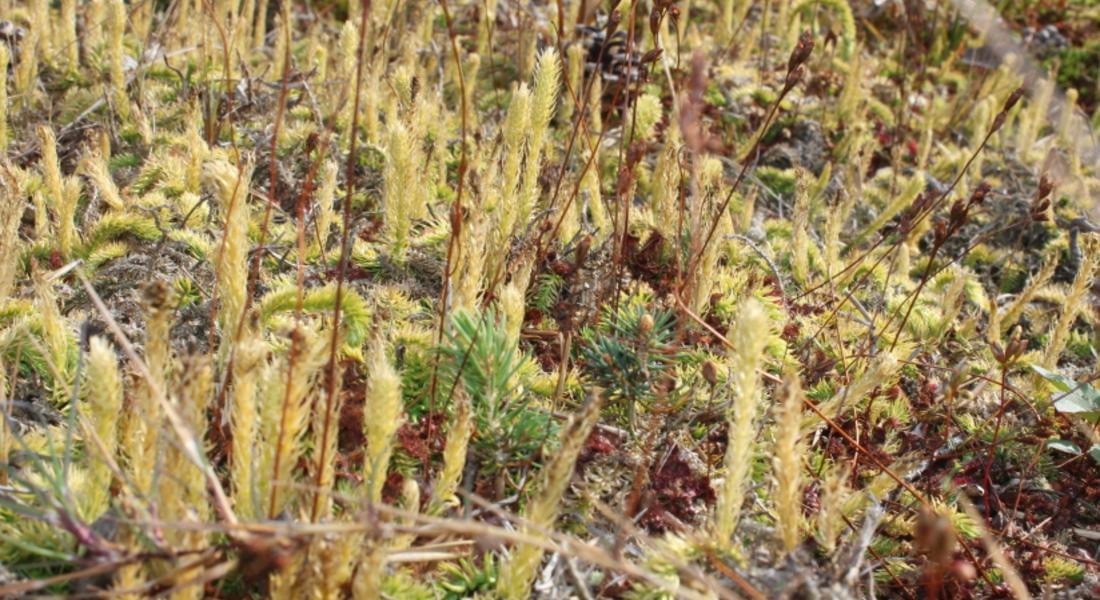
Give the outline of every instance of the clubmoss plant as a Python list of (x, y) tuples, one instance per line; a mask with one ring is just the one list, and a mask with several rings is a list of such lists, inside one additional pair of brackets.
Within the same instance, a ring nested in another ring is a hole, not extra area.
[(225, 361), (229, 349), (238, 334), (245, 306), (248, 240), (249, 212), (248, 198), (250, 194), (249, 185), (251, 166), (239, 168), (223, 160), (216, 160), (206, 166), (205, 175), (212, 183), (218, 205), (222, 215), (223, 232), (216, 259), (216, 271), (220, 304), (218, 312), (218, 319), (222, 334), (222, 345), (221, 358)]
[(0, 73), (5, 73), (4, 77), (0, 78), (0, 152), (6, 151), (8, 146), (8, 112), (9, 108), (8, 91), (8, 79), (6, 75), (10, 61), (10, 54), (7, 44), (0, 44)]
[(123, 48), (123, 39), (126, 22), (126, 9), (123, 0), (107, 0), (107, 48), (109, 72), (109, 88), (106, 94), (111, 100), (113, 110), (124, 120), (128, 118), (130, 109), (130, 101), (127, 94), (123, 63), (124, 59)]
[(128, 21), (133, 32), (135, 38), (144, 45), (150, 34), (152, 27), (152, 23), (154, 16), (154, 6), (148, 3), (144, 3), (133, 7), (129, 10)]
[[(602, 394), (601, 390), (595, 390), (582, 410), (561, 430), (559, 450), (541, 473), (537, 491), (523, 513), (524, 521), (531, 525), (524, 530), (528, 535), (543, 536), (539, 531), (552, 528), (560, 513), (562, 499), (572, 476), (577, 458), (599, 416)], [(502, 565), (497, 590), (501, 597), (516, 600), (528, 597), (543, 550), (530, 544), (515, 549), (512, 556)]]
[(93, 484), (88, 491), (86, 519), (92, 522), (107, 510), (110, 499), (109, 493), (114, 469), (117, 465), (118, 427), (118, 415), (122, 414), (123, 394), (121, 376), (113, 349), (102, 337), (96, 336), (90, 340), (88, 354), (88, 392), (85, 406), (86, 416), (84, 424), (89, 445), (85, 450), (89, 479)]
[[(282, 8), (276, 15), (274, 36), (275, 40), (275, 45), (273, 51), (273, 74), (281, 80), (283, 76), (292, 65), (287, 63), (290, 51), (290, 29), (291, 25), (288, 22), (289, 12), (286, 8)], [(285, 3), (280, 3), (280, 7), (288, 7)], [(247, 4), (251, 4), (251, 0), (246, 0)]]
[[(1080, 596), (1075, 559), (1083, 542), (1039, 527), (1026, 542), (1001, 533), (1060, 516), (1040, 497), (1045, 483), (1070, 491), (1090, 477), (1097, 434), (1088, 424), (1088, 369), (1097, 363), (1093, 283), (1100, 266), (1089, 220), (1098, 179), (1081, 111), (1098, 118), (1092, 89), (1065, 92), (1069, 107), (1050, 110), (1064, 90), (1030, 77), (1030, 97), (1017, 90), (1025, 55), (993, 57), (1012, 40), (977, 30), (965, 3), (905, 2), (906, 11), (854, 17), (855, 2), (820, 0), (619, 3), (611, 12), (575, 0), (538, 7), (446, 1), (300, 3), (259, 0), (0, 0), (0, 186), (0, 595), (333, 598), (527, 597), (559, 589), (578, 597), (784, 597), (796, 572), (803, 588), (845, 596), (984, 597), (1015, 567), (1017, 595), (1057, 584)], [(1007, 30), (1055, 15), (1070, 44), (1079, 46), (1090, 0), (1000, 2)], [(958, 507), (965, 495), (924, 483), (949, 480), (985, 492), (986, 512), (971, 520)], [(1003, 551), (993, 567), (973, 542), (994, 511), (999, 525), (985, 528)], [(1006, 561), (1057, 548), (1063, 560)], [(1039, 367), (1060, 395), (1047, 394), (1027, 365)], [(1088, 510), (1070, 513), (1067, 527), (1088, 529)], [(1062, 82), (1092, 83), (1062, 62)], [(768, 541), (775, 553), (738, 552)]]
[(800, 171), (798, 190), (792, 216), (791, 263), (793, 276), (800, 283), (805, 283), (809, 275), (810, 197), (805, 180), (807, 175)]
[[(890, 352), (884, 351), (873, 358), (867, 366), (865, 371), (849, 385), (842, 388), (829, 399), (819, 405), (820, 412), (832, 419), (838, 418), (847, 410), (859, 405), (873, 390), (881, 386), (889, 385), (897, 374), (901, 365), (895, 356)], [(815, 426), (819, 427), (823, 424), (817, 413), (805, 415), (804, 426)]]
[(730, 360), (729, 382), (731, 402), (727, 417), (729, 429), (729, 440), (723, 463), (725, 470), (724, 480), (718, 492), (711, 541), (720, 548), (729, 548), (739, 520), (752, 459), (757, 407), (760, 399), (758, 370), (764, 367), (764, 353), (771, 326), (768, 316), (760, 302), (750, 298), (741, 304), (732, 338), (734, 345)]
[[(5, 162), (0, 162), (0, 219), (0, 256), (9, 257), (18, 256), (20, 249), (19, 230), (25, 206), (23, 199), (23, 188), (12, 167)], [(6, 300), (14, 290), (18, 268), (18, 261), (7, 258), (0, 260), (0, 302)]]
[(561, 70), (560, 59), (555, 49), (548, 48), (539, 55), (534, 77), (534, 84), (528, 120), (527, 143), (527, 153), (521, 188), (517, 198), (517, 209), (516, 222), (525, 224), (530, 216), (539, 194), (538, 178), (546, 151), (547, 136), (551, 120), (554, 116), (558, 101)]
[(453, 292), (450, 300), (457, 310), (470, 310), (476, 307), (482, 290), (484, 272), (486, 245), (490, 224), (485, 215), (470, 219), (466, 222), (464, 234), (460, 237), (452, 261), (455, 265), (455, 273), (452, 282)]
[(517, 282), (509, 282), (500, 292), (499, 300), (503, 315), (508, 343), (518, 348), (525, 315), (525, 297)]
[(1030, 160), (1037, 154), (1034, 147), (1040, 131), (1047, 119), (1047, 115), (1055, 90), (1055, 81), (1048, 79), (1043, 79), (1038, 82), (1037, 89), (1034, 94), (1032, 100), (1021, 113), (1017, 139), (1016, 146), (1023, 160)]
[(34, 86), (37, 80), (39, 72), (39, 65), (38, 42), (43, 35), (40, 29), (32, 25), (25, 38), (21, 47), (20, 59), (16, 65), (13, 82), (15, 94), (21, 99), (21, 108), (25, 110), (32, 105), (35, 90)]
[(506, 234), (515, 228), (519, 215), (516, 201), (523, 159), (524, 137), (529, 127), (531, 112), (531, 95), (525, 83), (520, 85), (513, 91), (506, 118), (502, 128), (502, 163), (499, 188), (499, 200), (490, 199), (486, 208), (496, 208), (500, 213), (499, 221), (501, 233), (494, 237), (499, 245), (503, 245), (506, 239)]
[(79, 64), (79, 47), (76, 32), (76, 0), (62, 0), (60, 4), (60, 13), (57, 22), (56, 36), (61, 55), (63, 65), (66, 70), (75, 71)]
[[(251, 24), (252, 30), (252, 46), (257, 49), (265, 47), (264, 41), (267, 34), (267, 20), (269, 0), (259, 0), (255, 14), (254, 20)], [(247, 18), (251, 14), (247, 12), (245, 14)]]
[(76, 346), (73, 334), (69, 329), (59, 307), (57, 295), (52, 284), (43, 273), (36, 273), (34, 281), (35, 300), (34, 307), (40, 332), (37, 340), (31, 339), (29, 345), (41, 352), (52, 383), (55, 403), (67, 403), (71, 384), (76, 368)]
[(5, 362), (0, 358), (0, 484), (5, 485), (9, 484), (9, 471), (11, 448), (12, 448), (11, 411), (8, 399), (9, 398), (7, 368)]
[[(1076, 138), (1071, 129), (1074, 119), (1074, 111), (1068, 110), (1063, 110), (1058, 121), (1056, 133), (1060, 142), (1066, 145), (1070, 145), (1070, 141)], [(1065, 91), (1065, 106), (1071, 107), (1077, 105), (1079, 93), (1076, 89), (1070, 88)]]
[(110, 591), (117, 597), (127, 600), (137, 600), (141, 597), (132, 591), (141, 589), (146, 580), (141, 564), (132, 564), (126, 565), (119, 569), (114, 578), (113, 585)]
[(326, 161), (321, 168), (320, 184), (316, 196), (316, 213), (314, 241), (314, 252), (323, 253), (327, 247), (328, 240), (337, 217), (335, 205), (335, 199), (337, 188), (337, 165), (332, 161)]
[[(311, 460), (311, 482), (312, 502), (309, 517), (313, 521), (331, 518), (334, 505), (333, 492), (336, 479), (336, 468), (335, 461), (322, 459), (322, 457), (332, 457), (337, 455), (338, 436), (326, 432), (326, 426), (331, 426), (334, 416), (341, 414), (342, 406), (339, 386), (334, 386), (330, 395), (326, 389), (318, 393), (325, 394), (314, 403), (310, 429), (309, 443), (313, 449)], [(341, 376), (343, 372), (337, 371), (336, 375)]]
[(911, 206), (925, 188), (925, 178), (923, 174), (918, 173), (906, 180), (901, 192), (882, 209), (875, 218), (864, 230), (856, 240), (869, 238), (874, 233), (879, 231), (889, 222)]
[(387, 149), (388, 158), (385, 173), (385, 218), (387, 232), (390, 242), (392, 255), (399, 260), (403, 258), (408, 247), (413, 221), (422, 215), (426, 207), (426, 196), (421, 169), (423, 163), (418, 145), (408, 127), (399, 121), (395, 121), (389, 126)]
[(678, 227), (681, 183), (681, 173), (677, 162), (678, 152), (677, 143), (670, 139), (659, 153), (651, 178), (650, 203), (657, 229), (665, 239), (679, 240), (681, 232)]
[(775, 505), (780, 540), (785, 551), (791, 553), (801, 541), (802, 513), (802, 462), (804, 454), (804, 446), (800, 438), (802, 422), (801, 413), (805, 398), (796, 372), (785, 375), (785, 385), (784, 396), (777, 406), (776, 421), (776, 435), (773, 465), (776, 480)]
[(141, 383), (135, 397), (134, 410), (134, 433), (136, 437), (130, 447), (133, 475), (140, 490), (150, 490), (157, 464), (160, 459), (162, 419), (163, 412), (155, 395), (165, 391), (171, 374), (172, 361), (170, 339), (174, 301), (167, 283), (155, 281), (148, 285), (144, 291), (146, 326), (145, 360), (149, 377)]
[[(174, 444), (167, 444), (165, 460), (165, 471), (173, 475), (164, 479), (178, 488), (171, 493), (176, 500), (175, 505), (164, 506), (166, 517), (188, 523), (199, 524), (209, 522), (210, 512), (205, 478), (201, 469), (186, 457), (179, 447)], [(207, 410), (213, 397), (213, 374), (212, 361), (205, 357), (192, 357), (184, 361), (177, 373), (178, 398), (175, 404), (195, 439), (205, 440), (207, 432)], [(176, 543), (198, 545), (206, 542), (209, 536), (206, 531), (181, 529), (167, 534), (176, 539)], [(181, 596), (185, 598), (201, 597), (201, 590), (196, 589), (181, 590)]]
[(261, 477), (267, 477), (268, 473), (259, 473), (257, 466), (259, 449), (256, 444), (260, 430), (258, 396), (262, 376), (267, 375), (262, 368), (269, 348), (255, 333), (248, 332), (236, 346), (233, 361), (233, 387), (230, 393), (230, 407), (229, 420), (232, 436), (230, 479), (237, 514), (246, 519), (255, 519), (266, 513), (265, 499), (260, 496)]
[(1053, 276), (1058, 263), (1058, 256), (1054, 252), (1046, 256), (1039, 270), (1016, 296), (1009, 305), (995, 313), (996, 317), (991, 315), (990, 324), (990, 332), (993, 337), (993, 341), (999, 341), (1001, 335), (1006, 332), (1017, 323), (1024, 310), (1039, 291), (1047, 285)]
[(941, 300), (941, 313), (940, 322), (937, 328), (939, 336), (947, 333), (947, 329), (953, 324), (961, 311), (966, 300), (964, 295), (969, 274), (957, 267), (953, 267), (951, 271), (951, 279), (944, 291)]
[(48, 126), (42, 125), (36, 130), (41, 150), (40, 169), (50, 211), (56, 224), (58, 250), (64, 256), (68, 257), (72, 249), (75, 235), (75, 213), (79, 190), (78, 185), (74, 194), (73, 187), (74, 183), (63, 179), (57, 151), (57, 143), (53, 130)]
[[(420, 486), (414, 478), (405, 478), (401, 486), (400, 494), (397, 504), (398, 508), (411, 515), (397, 519), (400, 525), (410, 528), (416, 524), (416, 516), (419, 512), (421, 497)], [(415, 540), (415, 534), (403, 534), (395, 538), (390, 544), (389, 552), (397, 552), (407, 550)]]
[(382, 598), (382, 589), (385, 558), (385, 552), (376, 541), (368, 543), (367, 547), (361, 551), (363, 557), (359, 565), (352, 584), (352, 600), (373, 600)]
[(291, 331), (288, 351), (284, 362), (271, 368), (264, 382), (259, 411), (261, 450), (256, 469), (263, 480), (259, 488), (263, 496), (259, 500), (266, 503), (267, 518), (275, 518), (283, 512), (298, 493), (294, 485), (294, 470), (305, 450), (304, 438), (308, 424), (310, 403), (317, 398), (311, 393), (329, 356), (328, 348), (331, 338), (322, 331), (313, 333), (302, 327)]
[[(261, 322), (266, 325), (273, 325), (281, 321), (277, 317), (285, 313), (323, 314), (333, 311), (336, 305), (336, 285), (330, 284), (305, 291), (302, 295), (299, 306), (298, 290), (289, 283), (284, 281), (272, 282), (273, 289), (258, 302), (258, 312)], [(371, 313), (366, 302), (359, 294), (346, 289), (341, 295), (341, 324), (343, 340), (348, 346), (358, 347), (365, 341), (370, 323)]]
[(816, 522), (817, 528), (817, 539), (826, 552), (832, 553), (836, 548), (839, 538), (845, 528), (845, 508), (848, 504), (852, 493), (848, 486), (850, 472), (846, 466), (834, 466), (822, 477), (821, 492), (821, 509), (817, 514)]
[(380, 340), (376, 342), (370, 351), (369, 362), (369, 378), (365, 409), (370, 416), (365, 420), (364, 425), (367, 444), (364, 462), (366, 492), (365, 499), (370, 503), (381, 503), (382, 492), (394, 446), (394, 437), (402, 421), (401, 379), (387, 358), (385, 349)]
[(30, 26), (32, 31), (38, 32), (35, 43), (31, 47), (39, 60), (49, 63), (53, 62), (53, 49), (52, 22), (50, 11), (51, 4), (46, 0), (32, 0), (28, 3), (30, 11)]
[(428, 506), (427, 514), (438, 514), (448, 505), (456, 502), (455, 493), (458, 488), (466, 463), (468, 446), (472, 432), (472, 422), (470, 401), (461, 385), (456, 390), (451, 424), (448, 431), (443, 453), (443, 465), (434, 484), (432, 496)]
[(1100, 240), (1090, 236), (1082, 245), (1083, 256), (1079, 263), (1077, 272), (1066, 296), (1060, 316), (1054, 328), (1050, 334), (1049, 342), (1044, 350), (1042, 363), (1045, 368), (1052, 369), (1056, 366), (1069, 338), (1070, 330), (1080, 313), (1083, 306), (1083, 302), (1088, 290), (1093, 284), (1096, 276), (1100, 271)]
[(110, 173), (106, 158), (96, 150), (92, 150), (83, 159), (81, 164), (84, 172), (91, 179), (99, 193), (100, 198), (111, 210), (122, 211), (126, 205)]
[(720, 45), (728, 45), (732, 40), (734, 31), (743, 26), (746, 17), (752, 6), (751, 0), (722, 0), (720, 4), (720, 16), (718, 22), (716, 40)]

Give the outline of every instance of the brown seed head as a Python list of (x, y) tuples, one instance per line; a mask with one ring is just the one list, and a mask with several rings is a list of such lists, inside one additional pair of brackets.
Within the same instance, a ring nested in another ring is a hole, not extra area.
[(1017, 104), (1024, 94), (1024, 87), (1021, 86), (1012, 92), (1005, 101), (1002, 111), (1006, 113), (1010, 111)]
[(791, 72), (804, 63), (810, 56), (814, 47), (814, 41), (810, 30), (804, 30), (800, 35), (799, 39), (789, 58), (787, 71)]

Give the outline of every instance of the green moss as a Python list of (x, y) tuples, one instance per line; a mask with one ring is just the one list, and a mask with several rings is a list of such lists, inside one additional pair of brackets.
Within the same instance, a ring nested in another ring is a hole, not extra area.
[(158, 239), (161, 233), (153, 219), (145, 216), (132, 213), (110, 213), (99, 219), (88, 234), (79, 252), (87, 258), (104, 244), (113, 241), (131, 237), (147, 241)]
[(1011, 294), (1020, 292), (1024, 287), (1028, 279), (1028, 273), (1022, 265), (1008, 265), (1001, 271), (999, 279), (999, 288), (1001, 293)]
[(705, 101), (710, 105), (716, 107), (724, 107), (727, 102), (726, 96), (723, 92), (722, 88), (713, 80), (707, 87), (705, 94)]
[[(341, 294), (341, 322), (346, 332), (346, 343), (355, 348), (365, 341), (370, 321), (370, 312), (365, 301), (356, 292), (345, 287)], [(260, 310), (261, 318), (266, 321), (276, 314), (295, 310), (297, 303), (297, 290), (290, 284), (267, 294), (260, 302)], [(318, 313), (332, 311), (336, 305), (336, 284), (332, 283), (323, 287), (311, 289), (304, 293), (302, 308), (305, 313)]]
[(985, 244), (979, 244), (971, 249), (969, 253), (963, 258), (962, 264), (972, 270), (976, 270), (986, 266), (995, 261), (996, 256), (991, 248)]
[(141, 162), (141, 157), (133, 153), (121, 153), (119, 154), (114, 154), (108, 162), (109, 169), (113, 173), (121, 169), (134, 168), (140, 166)]
[(141, 143), (142, 139), (141, 133), (137, 129), (129, 128), (120, 132), (119, 136), (122, 141), (130, 145), (137, 145)]
[(1066, 350), (1068, 351), (1080, 361), (1090, 361), (1095, 357), (1096, 351), (1089, 336), (1079, 331), (1072, 331), (1067, 342)]
[(1083, 47), (1070, 47), (1059, 53), (1056, 60), (1059, 65), (1057, 80), (1062, 89), (1074, 88), (1079, 91), (1081, 102), (1086, 106), (1093, 106), (1097, 105), (1098, 76), (1100, 76), (1100, 42), (1094, 41)]
[(762, 166), (756, 169), (755, 174), (762, 184), (774, 193), (783, 196), (789, 197), (793, 195), (795, 191), (797, 183), (797, 177), (793, 169), (779, 169), (774, 167)]
[(1062, 558), (1057, 556), (1048, 556), (1043, 560), (1044, 580), (1049, 583), (1078, 583), (1084, 580), (1085, 573), (1085, 569), (1080, 563)]

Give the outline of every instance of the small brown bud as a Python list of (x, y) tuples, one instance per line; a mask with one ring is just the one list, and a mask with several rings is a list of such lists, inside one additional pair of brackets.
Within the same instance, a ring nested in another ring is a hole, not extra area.
[(933, 225), (934, 242), (938, 245), (944, 243), (949, 236), (947, 225), (947, 221), (939, 220)]
[(655, 61), (661, 56), (663, 52), (663, 48), (655, 48), (648, 51), (644, 54), (640, 60), (640, 63), (644, 65)]
[(592, 242), (592, 238), (591, 235), (585, 235), (578, 243), (574, 253), (574, 266), (579, 269), (584, 263), (590, 250)]
[(991, 191), (992, 187), (989, 183), (982, 181), (977, 187), (972, 194), (970, 200), (970, 205), (980, 205), (985, 199)]
[(1041, 176), (1038, 188), (1037, 195), (1038, 198), (1045, 198), (1051, 194), (1054, 188), (1054, 182), (1045, 174)]
[(1012, 329), (1005, 353), (1005, 362), (1011, 362), (1020, 357), (1027, 351), (1027, 341), (1022, 338), (1022, 328), (1018, 325)]
[(639, 333), (644, 335), (649, 333), (653, 329), (654, 325), (654, 319), (652, 315), (648, 313), (644, 313), (640, 318), (638, 327)]
[(704, 379), (712, 388), (717, 384), (717, 368), (714, 362), (710, 360), (706, 360), (702, 365), (701, 372)]
[(1020, 339), (1016, 339), (1009, 343), (1007, 352), (1008, 352), (1010, 359), (1016, 359), (1022, 356), (1027, 351), (1027, 341)]
[(997, 362), (1001, 363), (1005, 363), (1005, 354), (1004, 350), (1001, 345), (996, 342), (990, 342), (990, 350)]

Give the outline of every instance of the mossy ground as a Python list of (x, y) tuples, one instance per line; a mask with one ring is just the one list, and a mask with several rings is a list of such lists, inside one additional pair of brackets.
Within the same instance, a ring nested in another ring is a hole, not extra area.
[(1025, 80), (950, 3), (838, 1), (562, 3), (388, 1), (367, 3), (1, 1), (0, 42), (11, 54), (0, 175), (0, 458), (0, 594), (115, 594), (231, 598), (692, 597), (986, 597), (1100, 594), (1100, 364), (1097, 299), (1100, 152), (1096, 139), (1100, 7), (1092, 0), (1000, 2), (1006, 22), (1021, 36), (1053, 25), (1065, 46), (1019, 45), (1050, 70), (1047, 80)]

